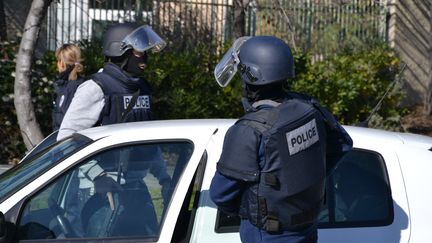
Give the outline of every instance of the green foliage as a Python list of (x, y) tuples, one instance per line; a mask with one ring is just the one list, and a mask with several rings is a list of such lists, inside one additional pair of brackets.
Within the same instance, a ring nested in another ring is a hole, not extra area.
[(35, 112), (37, 120), (39, 123), (43, 134), (46, 135), (50, 134), (52, 131), (51, 113), (53, 101), (53, 96), (54, 92), (53, 83), (55, 79), (57, 73), (56, 60), (54, 52), (47, 52), (40, 59), (36, 60), (33, 66), (31, 84), (32, 90), (33, 104), (35, 108)]
[(146, 77), (153, 86), (154, 92), (154, 111), (157, 119), (206, 118), (239, 117), (243, 112), (240, 103), (240, 82), (236, 82), (224, 89), (218, 86), (213, 75), (213, 70), (219, 59), (217, 55), (212, 54), (217, 47), (205, 45), (199, 45), (190, 50), (176, 50), (153, 54), (149, 58), (149, 65), (146, 73)]
[(2, 42), (0, 45), (0, 75), (1, 79), (0, 88), (0, 136), (2, 139), (0, 143), (0, 163), (11, 163), (14, 156), (13, 155), (21, 154), (25, 147), (22, 141), (21, 134), (17, 122), (16, 113), (13, 100), (14, 94), (15, 59), (15, 55), (18, 50), (18, 45), (14, 42)]
[[(345, 49), (339, 54), (331, 56), (324, 61), (314, 62), (309, 61), (303, 66), (304, 70), (297, 70), (298, 75), (292, 82), (292, 86), (293, 90), (311, 95), (318, 100), (325, 106), (344, 124), (354, 124), (366, 120), (370, 113), (384, 93), (394, 80), (400, 68), (400, 62), (391, 49), (384, 44), (377, 44), (367, 48), (351, 49)], [(398, 119), (402, 112), (398, 105), (403, 97), (403, 93), (399, 89), (394, 89), (384, 100), (380, 109), (377, 115), (381, 117), (381, 123), (373, 125), (376, 127), (397, 129)], [(303, 55), (299, 55), (298, 59), (303, 60), (312, 60)]]
[(102, 44), (100, 40), (96, 39), (91, 39), (93, 40), (83, 40), (78, 43), (82, 51), (82, 56), (84, 68), (84, 74), (87, 76), (97, 72), (102, 66), (103, 68), (104, 59), (102, 55)]
[[(345, 49), (324, 61), (312, 62), (310, 55), (299, 53), (295, 56), (297, 77), (290, 83), (293, 90), (311, 95), (318, 100), (334, 114), (344, 124), (363, 122), (394, 79), (399, 70), (400, 61), (386, 45), (374, 43), (372, 47), (367, 48)], [(227, 88), (220, 88), (214, 80), (213, 70), (219, 59), (219, 47), (201, 44), (189, 49), (179, 48), (167, 49), (159, 53), (150, 53), (148, 66), (145, 75), (154, 89), (153, 109), (157, 119), (210, 118), (239, 118), (244, 113), (240, 102), (241, 91), (239, 75), (237, 75)], [(15, 63), (15, 56), (19, 47), (16, 42), (0, 44), (0, 74), (2, 78), (0, 85), (0, 134), (2, 138), (0, 145), (0, 164), (22, 156), (25, 150), (17, 122), (13, 101), (13, 94)], [(51, 117), (53, 86), (52, 84), (56, 74), (56, 61), (53, 52), (48, 52), (34, 63), (32, 73), (32, 95), (37, 118), (45, 135), (51, 132)], [(370, 121), (374, 127), (397, 130), (400, 116), (403, 111), (397, 106), (403, 95), (397, 88), (384, 99), (380, 110)], [(96, 72), (103, 64), (100, 41), (84, 41), (79, 43), (82, 48), (86, 76)]]

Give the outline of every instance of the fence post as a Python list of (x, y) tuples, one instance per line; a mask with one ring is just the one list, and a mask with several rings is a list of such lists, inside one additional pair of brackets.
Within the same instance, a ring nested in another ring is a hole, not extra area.
[(244, 36), (246, 33), (245, 26), (246, 28), (246, 13), (250, 0), (234, 0), (234, 19), (233, 34), (233, 38), (235, 39), (239, 37)]

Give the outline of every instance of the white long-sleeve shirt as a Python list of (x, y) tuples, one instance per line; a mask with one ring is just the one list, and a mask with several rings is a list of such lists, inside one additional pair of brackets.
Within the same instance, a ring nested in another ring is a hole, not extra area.
[(78, 131), (89, 128), (94, 126), (98, 120), (103, 108), (105, 103), (103, 90), (101, 88), (97, 83), (90, 79), (80, 85), (77, 89), (75, 93), (72, 101), (64, 117), (58, 132), (57, 141), (72, 134)]

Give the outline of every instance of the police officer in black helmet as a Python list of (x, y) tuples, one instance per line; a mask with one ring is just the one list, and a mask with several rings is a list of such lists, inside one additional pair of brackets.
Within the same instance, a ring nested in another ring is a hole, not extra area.
[(320, 106), (317, 101), (305, 95), (292, 92), (285, 89), (287, 80), (294, 77), (294, 61), (292, 53), (288, 45), (278, 38), (270, 36), (258, 36), (238, 38), (216, 67), (214, 72), (216, 80), (222, 87), (226, 87), (237, 71), (241, 76), (244, 94), (242, 99), (246, 114), (233, 125), (226, 134), (222, 153), (210, 187), (210, 196), (219, 209), (229, 214), (239, 215), (241, 219), (240, 234), (242, 242), (317, 242), (317, 218), (324, 200), (326, 175), (331, 172), (337, 163), (352, 147), (352, 140), (344, 129), (327, 110)]
[[(106, 31), (103, 41), (103, 55), (105, 59), (104, 67), (97, 73), (78, 87), (60, 126), (57, 140), (67, 137), (78, 131), (95, 126), (127, 122), (151, 120), (151, 88), (149, 83), (141, 77), (146, 67), (149, 51), (156, 52), (161, 51), (166, 45), (165, 41), (154, 32), (150, 26), (146, 25), (141, 26), (134, 23), (120, 23), (112, 26)], [(108, 197), (113, 192), (122, 190), (121, 186), (109, 175), (103, 170), (101, 162), (111, 160), (117, 163), (121, 161), (127, 161), (135, 154), (143, 154), (143, 151), (130, 150), (118, 156), (119, 158), (106, 158), (102, 156), (80, 167), (80, 174), (78, 175), (80, 182), (80, 190), (93, 189), (93, 185), (96, 192)], [(162, 187), (162, 195), (166, 206), (171, 179), (166, 170), (166, 163), (162, 158), (160, 149), (156, 149), (145, 153), (154, 155), (148, 165), (149, 170), (159, 181)], [(84, 189), (81, 185), (91, 186)], [(140, 181), (143, 177), (137, 178), (132, 178)], [(80, 212), (69, 212), (74, 215)], [(154, 226), (158, 222), (154, 220)]]
[(105, 58), (105, 64), (101, 72), (93, 75), (91, 79), (79, 86), (59, 129), (58, 140), (80, 130), (97, 125), (104, 125), (124, 122), (149, 120), (151, 117), (151, 88), (148, 82), (141, 77), (145, 69), (149, 51), (157, 52), (163, 49), (166, 44), (150, 27), (146, 25), (140, 26), (134, 23), (122, 23), (111, 26), (104, 35), (103, 44), (103, 54)]
[[(105, 64), (102, 70), (93, 75), (91, 79), (86, 81), (78, 87), (69, 107), (60, 126), (57, 138), (59, 140), (81, 130), (99, 125), (105, 125), (126, 122), (143, 121), (151, 119), (151, 88), (148, 82), (141, 77), (145, 69), (149, 51), (157, 52), (162, 50), (166, 44), (148, 25), (144, 25), (140, 26), (135, 23), (120, 23), (112, 26), (106, 31), (103, 41), (103, 54), (105, 58)], [(104, 173), (102, 168), (96, 165), (89, 167), (88, 171), (83, 171), (84, 174), (93, 181)], [(104, 190), (109, 190), (111, 186), (103, 186)]]

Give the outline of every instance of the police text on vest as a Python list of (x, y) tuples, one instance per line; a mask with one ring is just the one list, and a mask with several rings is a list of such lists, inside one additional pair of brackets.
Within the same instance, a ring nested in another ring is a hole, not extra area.
[[(138, 96), (135, 104), (133, 107), (133, 109), (150, 109), (150, 100), (149, 96), (145, 95), (143, 96)], [(132, 100), (132, 96), (123, 96), (124, 105), (124, 109), (127, 109), (128, 106)]]
[(293, 155), (301, 151), (306, 149), (311, 146), (319, 140), (318, 130), (316, 126), (316, 122), (315, 119), (314, 119), (309, 122), (303, 125), (302, 126), (291, 131), (286, 133), (286, 136), (290, 155)]

